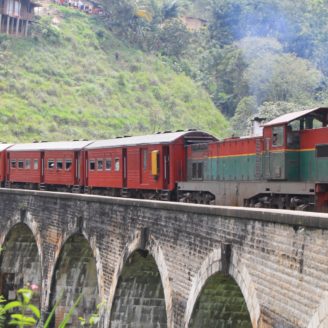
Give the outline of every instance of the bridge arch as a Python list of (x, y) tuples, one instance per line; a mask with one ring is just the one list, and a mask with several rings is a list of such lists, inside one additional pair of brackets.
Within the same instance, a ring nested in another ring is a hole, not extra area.
[(173, 327), (172, 291), (172, 288), (170, 283), (168, 271), (165, 260), (165, 257), (160, 245), (152, 235), (149, 236), (146, 247), (142, 247), (141, 234), (139, 230), (134, 236), (131, 241), (127, 244), (122, 253), (117, 265), (113, 276), (112, 285), (110, 289), (110, 294), (108, 300), (108, 305), (111, 310), (106, 317), (105, 327), (109, 327), (111, 319), (113, 306), (119, 283), (119, 279), (123, 272), (127, 264), (127, 261), (139, 251), (144, 255), (151, 256), (154, 265), (158, 271), (160, 280), (160, 283), (163, 290), (164, 296), (166, 315), (166, 324), (168, 328)]
[(12, 218), (11, 220), (7, 221), (6, 226), (2, 227), (3, 231), (0, 235), (0, 246), (4, 246), (3, 245), (8, 237), (8, 235), (11, 231), (16, 225), (22, 224), (26, 225), (33, 235), (35, 241), (38, 249), (38, 255), (39, 253), (41, 263), (43, 263), (42, 240), (39, 230), (39, 225), (38, 223), (28, 211), (22, 210), (19, 217), (19, 215), (18, 215)]
[[(61, 235), (59, 235), (59, 239), (56, 244), (56, 248), (53, 260), (51, 261), (52, 265), (51, 269), (49, 270), (48, 281), (52, 282), (55, 271), (55, 268), (58, 261), (59, 257), (66, 242), (73, 236), (79, 234), (83, 236), (87, 240), (92, 251), (93, 255), (96, 260), (97, 276), (99, 295), (100, 299), (104, 299), (105, 295), (104, 288), (104, 279), (103, 268), (101, 258), (100, 251), (97, 245), (97, 241), (95, 237), (90, 235), (83, 229), (76, 227), (65, 232)], [(49, 298), (51, 291), (50, 292), (51, 287), (51, 283), (48, 284), (47, 298), (45, 302), (48, 309), (50, 302)]]
[(61, 321), (64, 316), (72, 306), (78, 297), (83, 294), (81, 301), (77, 307), (78, 315), (74, 315), (72, 319), (73, 326), (78, 324), (78, 316), (85, 316), (86, 318), (96, 311), (96, 306), (101, 302), (101, 297), (100, 286), (103, 286), (102, 273), (102, 268), (100, 260), (99, 251), (97, 247), (95, 238), (88, 238), (88, 235), (80, 229), (74, 229), (63, 234), (58, 242), (59, 247), (56, 250), (48, 285), (49, 286), (48, 295), (46, 306), (49, 309), (53, 307), (58, 298), (62, 297), (56, 311), (55, 320), (56, 324)]
[(36, 306), (40, 307), (43, 288), (42, 255), (42, 248), (36, 222), (29, 216), (28, 220), (20, 220), (16, 218), (8, 222), (7, 226), (4, 232), (1, 236), (1, 242), (2, 252), (0, 256), (0, 292), (7, 300), (14, 300), (17, 296), (16, 292), (19, 288), (28, 287), (34, 291), (33, 302)]
[[(185, 328), (189, 327), (193, 312), (197, 301), (207, 281), (216, 274), (222, 273), (222, 258), (221, 249), (214, 249), (204, 260), (200, 268), (193, 278), (192, 286), (189, 295), (187, 303), (184, 321)], [(255, 288), (247, 269), (242, 263), (238, 255), (233, 250), (229, 270), (229, 275), (235, 282), (238, 286), (244, 298), (253, 328), (257, 328), (260, 317), (260, 307)]]

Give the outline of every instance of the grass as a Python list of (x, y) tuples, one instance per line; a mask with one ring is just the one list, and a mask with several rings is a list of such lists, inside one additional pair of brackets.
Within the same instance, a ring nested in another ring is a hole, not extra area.
[(99, 17), (93, 17), (65, 7), (53, 7), (51, 15), (42, 17), (34, 27), (33, 37), (27, 39), (4, 36), (0, 36), (0, 140), (11, 142), (41, 140), (56, 140), (108, 138), (120, 135), (129, 135), (149, 133), (158, 131), (196, 128), (208, 131), (218, 136), (226, 135), (228, 126), (226, 120), (212, 103), (208, 94), (187, 76), (175, 72), (170, 68), (165, 59), (154, 55), (147, 55), (131, 47), (114, 37), (105, 27)]

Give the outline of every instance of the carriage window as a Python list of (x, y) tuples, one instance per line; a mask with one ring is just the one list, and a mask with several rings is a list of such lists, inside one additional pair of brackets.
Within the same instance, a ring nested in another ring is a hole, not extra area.
[(111, 159), (106, 159), (106, 170), (110, 171), (111, 169), (112, 163)]
[(37, 170), (38, 168), (38, 161), (36, 158), (34, 161), (34, 169)]
[(195, 162), (197, 163), (192, 163), (192, 180), (202, 180), (203, 178), (203, 163), (201, 162)]
[(18, 167), (19, 169), (23, 169), (24, 167), (24, 161), (23, 160), (19, 160), (18, 163)]
[(272, 146), (277, 147), (283, 146), (284, 142), (284, 127), (282, 126), (278, 127), (273, 127), (272, 132)]
[(11, 163), (11, 168), (16, 168), (16, 160), (12, 160)]
[(144, 149), (143, 152), (143, 170), (146, 170), (147, 168), (147, 163), (148, 153), (147, 149)]
[(54, 160), (48, 160), (48, 169), (54, 169), (55, 164)]
[(192, 179), (197, 179), (197, 163), (192, 163)]
[(316, 148), (316, 155), (318, 158), (327, 157), (328, 157), (328, 145), (317, 145)]
[(197, 168), (198, 174), (198, 179), (203, 179), (203, 163), (198, 163), (198, 170)]
[(30, 169), (31, 167), (30, 161), (28, 158), (25, 162), (25, 169)]
[(65, 168), (66, 170), (70, 170), (72, 166), (72, 160), (66, 160), (65, 163)]
[(57, 166), (57, 170), (62, 170), (63, 168), (63, 161), (61, 160), (57, 160), (56, 164)]
[(115, 171), (119, 171), (120, 169), (120, 163), (119, 158), (115, 158)]
[(103, 160), (101, 159), (102, 160), (97, 160), (97, 170), (99, 171), (103, 170)]
[(89, 168), (91, 171), (95, 170), (95, 161), (94, 160), (90, 160), (89, 163)]

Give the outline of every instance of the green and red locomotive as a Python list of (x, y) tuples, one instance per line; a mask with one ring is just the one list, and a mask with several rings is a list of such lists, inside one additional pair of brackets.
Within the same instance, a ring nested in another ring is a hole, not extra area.
[(287, 114), (277, 118), (263, 125), (259, 135), (243, 138), (231, 138), (205, 144), (187, 146), (188, 181), (178, 183), (178, 200), (186, 202), (207, 203), (226, 205), (311, 210), (327, 211), (328, 197), (328, 108), (321, 107)]

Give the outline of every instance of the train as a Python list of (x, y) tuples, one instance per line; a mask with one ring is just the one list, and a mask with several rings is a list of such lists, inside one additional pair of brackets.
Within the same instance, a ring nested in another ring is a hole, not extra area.
[(205, 204), (318, 211), (328, 212), (328, 107), (319, 107), (286, 114), (265, 123), (259, 118), (254, 120), (254, 128), (252, 134), (246, 137), (232, 137), (219, 140), (209, 133), (192, 129), (186, 131), (166, 132), (149, 135), (90, 141), (39, 142), (20, 144), (0, 143), (0, 183), (2, 187), (71, 192), (123, 197)]

